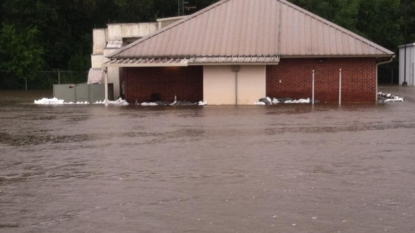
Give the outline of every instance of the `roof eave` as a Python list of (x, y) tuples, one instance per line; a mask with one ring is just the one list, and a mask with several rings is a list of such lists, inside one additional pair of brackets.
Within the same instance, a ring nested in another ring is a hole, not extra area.
[(407, 48), (411, 47), (415, 47), (415, 43), (411, 43), (411, 44), (402, 45), (397, 48), (403, 48), (407, 47)]
[(365, 55), (280, 55), (281, 59), (288, 58), (384, 58), (389, 58), (395, 56), (394, 52), (393, 54), (379, 54), (371, 55), (373, 54)]
[(213, 62), (209, 63), (189, 63), (189, 66), (228, 66), (233, 65), (231, 66), (237, 65), (246, 66), (263, 65), (277, 65), (280, 63), (278, 62), (271, 62), (273, 63), (267, 62), (247, 62), (243, 63), (239, 62), (232, 63), (228, 62), (223, 63), (217, 62)]

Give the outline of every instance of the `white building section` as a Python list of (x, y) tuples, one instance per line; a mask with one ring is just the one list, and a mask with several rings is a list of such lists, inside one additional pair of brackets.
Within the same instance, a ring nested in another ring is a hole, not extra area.
[(158, 29), (158, 23), (153, 22), (155, 23), (135, 23), (113, 24), (108, 24), (108, 29), (107, 27), (108, 34), (107, 39), (108, 37), (108, 41), (118, 41), (123, 42), (123, 40), (130, 38), (141, 38), (150, 34), (157, 31)]
[(241, 66), (240, 70), (238, 73), (238, 105), (251, 105), (258, 101), (262, 97), (266, 96), (266, 66), (264, 65), (262, 66)]
[[(158, 19), (157, 22), (143, 23), (132, 23), (108, 24), (106, 29), (93, 29), (93, 53), (91, 56), (91, 70), (90, 74), (95, 74), (101, 70), (102, 71), (103, 64), (109, 61), (107, 57), (121, 48), (137, 40), (154, 33), (164, 27), (166, 27), (175, 22), (183, 18), (184, 17), (175, 17), (171, 18)], [(109, 67), (107, 71), (108, 79), (108, 83), (113, 85), (114, 98), (117, 99), (122, 95), (119, 67)], [(88, 83), (97, 83), (96, 78), (96, 75), (92, 75), (88, 77)], [(104, 83), (103, 79), (98, 83)]]
[[(415, 86), (415, 43), (411, 43), (413, 44), (407, 44), (406, 47), (406, 68), (405, 65), (405, 45), (400, 46), (399, 49), (399, 83), (401, 84), (406, 80), (408, 86)], [(406, 69), (406, 75), (405, 72), (405, 67)]]
[(266, 65), (258, 66), (247, 65), (245, 66), (203, 66), (203, 95), (204, 100), (211, 105), (252, 105), (266, 95)]

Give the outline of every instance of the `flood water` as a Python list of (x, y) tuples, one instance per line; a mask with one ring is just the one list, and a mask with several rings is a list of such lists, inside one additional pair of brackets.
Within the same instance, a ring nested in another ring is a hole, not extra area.
[(323, 233), (398, 232), (407, 233), (415, 231), (415, 88), (384, 87), (407, 98), (405, 103), (358, 105), (317, 105), (313, 108), (309, 105), (235, 107), (231, 106), (182, 107), (52, 106), (34, 106), (30, 95), (22, 99), (10, 97), (10, 92), (0, 103), (0, 233), (39, 232), (155, 233), (174, 232), (199, 233), (308, 232)]

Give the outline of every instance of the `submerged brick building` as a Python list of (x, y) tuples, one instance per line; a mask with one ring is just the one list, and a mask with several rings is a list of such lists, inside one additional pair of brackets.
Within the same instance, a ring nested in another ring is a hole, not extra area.
[(125, 88), (125, 97), (130, 102), (141, 102), (157, 99), (173, 101), (175, 95), (179, 100), (196, 101), (203, 100), (211, 104), (232, 104), (249, 105), (266, 96), (301, 98), (311, 97), (312, 81), (312, 71), (315, 70), (315, 98), (323, 102), (337, 102), (339, 89), (339, 69), (342, 70), (342, 102), (375, 102), (377, 97), (377, 65), (393, 60), (394, 53), (358, 35), (294, 5), (285, 0), (223, 0), (135, 42), (110, 55), (104, 67), (120, 67), (120, 79)]

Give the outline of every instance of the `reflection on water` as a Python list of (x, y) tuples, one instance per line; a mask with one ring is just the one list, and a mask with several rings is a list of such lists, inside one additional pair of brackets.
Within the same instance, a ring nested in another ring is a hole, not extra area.
[(17, 97), (9, 97), (9, 101), (0, 101), (0, 232), (75, 232), (386, 232), (414, 232), (415, 202), (414, 189), (415, 107), (412, 101), (397, 104), (345, 105), (294, 105), (258, 106), (154, 107), (52, 106), (36, 106)]

